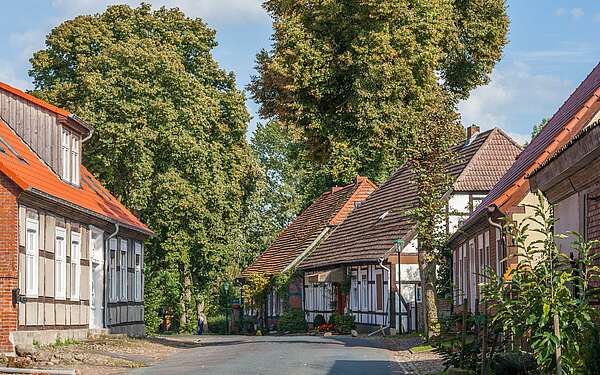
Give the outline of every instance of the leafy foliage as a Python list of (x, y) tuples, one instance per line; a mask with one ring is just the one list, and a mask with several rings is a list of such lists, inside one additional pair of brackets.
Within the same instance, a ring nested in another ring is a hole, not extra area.
[(342, 334), (350, 334), (351, 330), (355, 328), (355, 319), (354, 315), (348, 313), (342, 314), (337, 313), (333, 313), (329, 319), (329, 323), (333, 324), (338, 332)]
[(308, 325), (305, 316), (304, 312), (300, 309), (289, 309), (284, 312), (280, 317), (278, 323), (278, 330), (282, 332), (299, 333), (305, 333), (308, 329)]
[(548, 122), (550, 120), (547, 118), (543, 118), (539, 123), (534, 125), (532, 129), (531, 136), (532, 139), (536, 137), (541, 131)]
[[(197, 295), (214, 296), (224, 280), (232, 280), (249, 259), (244, 221), (259, 172), (245, 138), (249, 119), (244, 96), (236, 87), (234, 75), (219, 68), (211, 53), (216, 44), (215, 33), (199, 19), (190, 19), (178, 10), (162, 8), (153, 11), (147, 3), (135, 8), (124, 5), (110, 6), (101, 14), (77, 17), (54, 28), (46, 38), (46, 48), (35, 53), (31, 61), (36, 95), (79, 115), (95, 127), (95, 135), (86, 144), (84, 158), (86, 165), (127, 207), (137, 213), (157, 234), (147, 243), (145, 259), (152, 272), (148, 272), (148, 294), (163, 294), (163, 302), (173, 302), (183, 330), (194, 329), (193, 318)], [(151, 280), (160, 270), (179, 274), (176, 296)], [(156, 319), (160, 303), (146, 310), (149, 319)], [(150, 327), (156, 327), (156, 321), (149, 322)]]
[(420, 128), (424, 104), (432, 104), (441, 97), (444, 104), (466, 97), (471, 89), (485, 83), (504, 46), (508, 23), (503, 0), (452, 2), (436, 0), (379, 2), (358, 0), (307, 2), (270, 0), (263, 4), (273, 19), (273, 49), (257, 54), (257, 74), (249, 87), (254, 98), (261, 104), (260, 113), (265, 119), (273, 120), (290, 134), (307, 152), (303, 155), (323, 169), (327, 185), (346, 182), (358, 174), (366, 175), (380, 183), (404, 160), (404, 146), (411, 143), (410, 128)]
[(492, 365), (491, 367), (495, 375), (531, 375), (540, 374), (535, 360), (531, 354), (524, 352), (504, 352), (496, 355), (493, 359)]
[[(489, 269), (490, 281), (483, 289), (483, 299), (489, 303), (491, 310), (496, 312), (492, 321), (500, 326), (507, 337), (512, 340), (525, 337), (530, 344), (535, 358), (543, 373), (553, 373), (556, 367), (555, 350), (559, 345), (562, 349), (562, 368), (564, 374), (576, 374), (581, 372), (585, 365), (584, 361), (585, 333), (593, 329), (595, 311), (590, 305), (591, 290), (590, 281), (597, 277), (599, 269), (594, 262), (600, 256), (591, 249), (598, 244), (594, 241), (588, 242), (578, 235), (572, 246), (578, 252), (578, 258), (573, 261), (558, 249), (554, 239), (567, 237), (553, 232), (556, 220), (551, 214), (552, 210), (540, 193), (537, 206), (533, 206), (535, 214), (520, 224), (510, 223), (506, 226), (516, 252), (517, 265), (509, 269), (506, 280), (502, 279), (498, 283), (498, 277)], [(560, 335), (555, 335), (554, 320), (557, 316), (559, 321)], [(535, 233), (537, 238), (529, 239), (529, 233)]]
[[(313, 320), (313, 327), (317, 328), (318, 327), (326, 323), (326, 321), (323, 315), (321, 314), (316, 314)], [(334, 323), (331, 320), (330, 318), (330, 323)]]
[(241, 294), (247, 307), (261, 310), (266, 301), (268, 288), (271, 281), (269, 277), (262, 273), (254, 273), (247, 277), (241, 290)]

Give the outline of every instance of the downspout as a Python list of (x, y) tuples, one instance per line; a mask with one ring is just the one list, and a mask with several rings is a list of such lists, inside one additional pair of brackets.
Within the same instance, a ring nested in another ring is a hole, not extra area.
[[(503, 232), (503, 228), (501, 224), (497, 223), (492, 220), (492, 215), (496, 210), (496, 206), (493, 205), (488, 207), (488, 223), (493, 227), (499, 230), (500, 232), (500, 237), (502, 248), (503, 255), (502, 253), (501, 255), (503, 260), (506, 256), (506, 254), (504, 254), (507, 250), (506, 246), (506, 242), (505, 235)], [(502, 267), (500, 260), (496, 259), (500, 263), (500, 267)], [(501, 277), (501, 274), (497, 276)]]
[(105, 266), (104, 289), (103, 293), (104, 299), (104, 312), (103, 316), (104, 320), (103, 325), (107, 329), (108, 315), (109, 311), (108, 306), (108, 295), (107, 291), (110, 292), (107, 286), (108, 277), (110, 270), (109, 266), (110, 260), (110, 240), (116, 236), (119, 231), (120, 227), (118, 222), (114, 222), (115, 227), (115, 231), (106, 238), (105, 243), (105, 255), (104, 253), (105, 261)]
[(378, 329), (368, 334), (369, 337), (374, 335), (380, 332), (384, 335), (385, 335), (385, 330), (390, 328), (390, 322), (391, 318), (390, 313), (391, 310), (389, 305), (391, 300), (390, 296), (391, 294), (391, 273), (390, 268), (386, 267), (383, 263), (384, 259), (382, 256), (380, 259), (379, 257), (379, 266), (386, 271), (387, 271), (388, 275), (388, 305), (387, 318), (388, 318), (386, 326), (382, 326)]
[(95, 129), (91, 128), (89, 134), (84, 138), (83, 138), (81, 142), (82, 144), (89, 140), (93, 135), (94, 134), (94, 130)]

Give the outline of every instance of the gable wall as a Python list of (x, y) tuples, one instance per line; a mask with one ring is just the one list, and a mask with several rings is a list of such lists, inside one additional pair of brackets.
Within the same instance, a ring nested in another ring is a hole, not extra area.
[(6, 91), (0, 90), (0, 116), (23, 140), (32, 149), (36, 152), (38, 156), (48, 164), (55, 173), (59, 174), (60, 168), (60, 126), (57, 115)]

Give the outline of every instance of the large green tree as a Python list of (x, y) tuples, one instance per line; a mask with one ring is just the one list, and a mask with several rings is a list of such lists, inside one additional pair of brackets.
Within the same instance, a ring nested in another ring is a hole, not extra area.
[(244, 103), (244, 95), (236, 88), (234, 75), (220, 68), (210, 53), (216, 45), (215, 34), (202, 20), (189, 18), (177, 9), (152, 9), (147, 3), (135, 8), (123, 5), (108, 7), (104, 13), (77, 17), (54, 28), (47, 37), (45, 49), (35, 53), (31, 61), (36, 95), (78, 114), (92, 124), (96, 130), (92, 139), (85, 144), (84, 162), (116, 196), (143, 219), (157, 234), (149, 241), (146, 254), (148, 286), (146, 293), (153, 305), (147, 306), (146, 317), (156, 326), (157, 310), (164, 305), (172, 305), (181, 330), (192, 328), (196, 297), (202, 294), (215, 294), (222, 281), (236, 276), (245, 258), (247, 236), (244, 222), (259, 172), (246, 139), (249, 116)]
[[(440, 217), (438, 204), (433, 203), (430, 196), (439, 197), (450, 185), (442, 168), (453, 157), (445, 150), (462, 137), (455, 105), (458, 101), (467, 98), (472, 89), (486, 82), (505, 45), (508, 23), (505, 0), (315, 0), (267, 0), (264, 6), (273, 19), (274, 32), (272, 49), (257, 54), (257, 74), (249, 87), (254, 99), (260, 103), (260, 115), (287, 129), (305, 150), (304, 156), (316, 166), (329, 184), (348, 181), (357, 174), (366, 175), (379, 183), (403, 162), (409, 161), (418, 175), (420, 201), (425, 207), (417, 216), (422, 219), (426, 209), (431, 217)], [(435, 231), (435, 219), (419, 221), (419, 233)], [(422, 243), (423, 267), (436, 241), (427, 239)], [(425, 286), (432, 285), (427, 279), (434, 268), (428, 261), (425, 272), (421, 271)], [(430, 327), (437, 318), (434, 309), (428, 308), (427, 320)], [(435, 300), (434, 291), (427, 289), (424, 297)], [(425, 302), (430, 307), (436, 303)]]

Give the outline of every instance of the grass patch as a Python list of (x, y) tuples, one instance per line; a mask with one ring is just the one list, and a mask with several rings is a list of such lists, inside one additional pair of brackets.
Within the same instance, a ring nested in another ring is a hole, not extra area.
[(426, 352), (434, 350), (434, 347), (430, 345), (426, 344), (422, 345), (419, 345), (411, 348), (408, 350), (412, 353), (417, 353)]
[(77, 341), (70, 338), (66, 338), (63, 340), (60, 339), (62, 338), (57, 338), (55, 342), (49, 345), (54, 348), (58, 348), (75, 344), (77, 343)]

